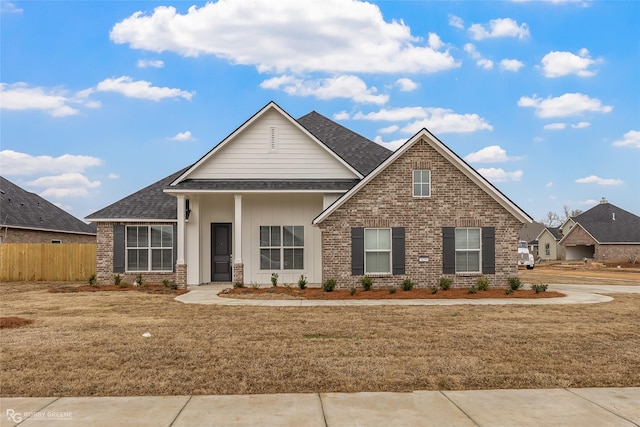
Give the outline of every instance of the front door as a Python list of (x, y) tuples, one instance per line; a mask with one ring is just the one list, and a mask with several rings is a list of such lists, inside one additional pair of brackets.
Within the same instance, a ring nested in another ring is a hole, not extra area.
[(231, 245), (231, 223), (211, 223), (211, 252), (212, 256), (211, 265), (211, 277), (213, 282), (231, 282), (232, 278), (231, 255), (232, 250)]

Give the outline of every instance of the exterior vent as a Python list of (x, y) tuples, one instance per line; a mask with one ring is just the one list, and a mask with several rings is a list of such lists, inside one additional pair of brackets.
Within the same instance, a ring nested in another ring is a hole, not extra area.
[(612, 212), (612, 220), (615, 221), (615, 212)]
[(272, 152), (277, 152), (278, 150), (278, 136), (277, 127), (275, 126), (270, 126), (269, 129), (269, 151)]

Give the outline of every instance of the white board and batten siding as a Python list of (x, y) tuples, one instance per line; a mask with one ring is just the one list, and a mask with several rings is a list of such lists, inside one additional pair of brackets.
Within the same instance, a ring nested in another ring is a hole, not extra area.
[(357, 175), (331, 153), (276, 110), (270, 110), (260, 117), (250, 126), (237, 135), (217, 152), (189, 174), (189, 179), (353, 179)]

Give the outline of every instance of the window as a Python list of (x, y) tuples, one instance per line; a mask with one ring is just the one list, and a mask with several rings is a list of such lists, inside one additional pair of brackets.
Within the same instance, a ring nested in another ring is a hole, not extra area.
[(387, 228), (380, 229), (364, 229), (365, 264), (364, 268), (365, 274), (384, 273), (391, 274), (391, 229)]
[(61, 244), (62, 242), (62, 241), (58, 239), (51, 240), (51, 243), (54, 244)]
[(430, 170), (413, 170), (413, 197), (430, 197)]
[(156, 226), (130, 226), (126, 227), (126, 248), (127, 262), (126, 260), (127, 271), (173, 271), (173, 226), (169, 225), (158, 225)]
[(545, 243), (545, 254), (546, 256), (550, 256), (550, 245), (549, 243)]
[(481, 260), (480, 261), (481, 247), (481, 228), (455, 228), (455, 269), (456, 273), (480, 272)]
[(304, 226), (260, 226), (260, 270), (300, 270), (304, 268)]

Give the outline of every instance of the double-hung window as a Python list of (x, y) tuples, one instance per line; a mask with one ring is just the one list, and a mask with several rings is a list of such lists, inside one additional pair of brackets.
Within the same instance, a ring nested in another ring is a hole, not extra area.
[(391, 228), (370, 228), (364, 230), (364, 248), (365, 252), (364, 263), (364, 270), (365, 274), (391, 274), (391, 259), (392, 255), (391, 246)]
[(481, 228), (455, 228), (455, 269), (456, 273), (475, 273), (481, 271)]
[(153, 226), (127, 226), (126, 231), (126, 237), (127, 271), (173, 271), (173, 226), (169, 225), (155, 225)]
[(260, 226), (260, 270), (300, 270), (304, 268), (304, 226)]
[(413, 197), (430, 197), (431, 193), (430, 182), (430, 170), (427, 169), (423, 170), (413, 170)]

